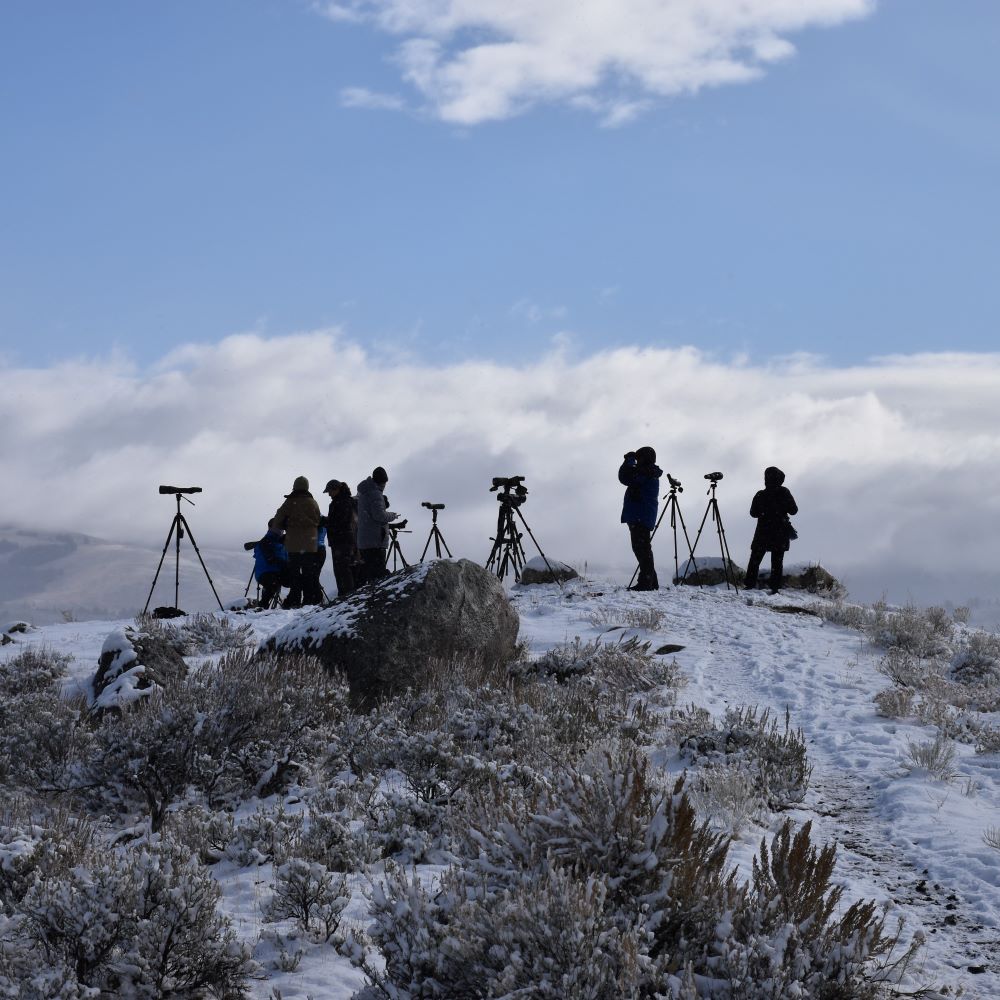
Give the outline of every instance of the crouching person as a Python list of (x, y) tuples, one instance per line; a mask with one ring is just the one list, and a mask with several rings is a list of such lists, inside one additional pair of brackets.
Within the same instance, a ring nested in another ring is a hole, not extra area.
[(255, 563), (254, 574), (260, 589), (260, 607), (267, 609), (275, 603), (285, 579), (287, 571), (288, 556), (283, 541), (283, 535), (273, 518), (268, 524), (268, 531), (256, 544), (253, 549)]

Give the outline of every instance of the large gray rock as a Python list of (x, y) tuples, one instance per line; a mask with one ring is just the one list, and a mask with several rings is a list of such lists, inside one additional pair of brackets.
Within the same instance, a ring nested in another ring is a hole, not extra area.
[(518, 618), (497, 578), (475, 562), (464, 559), (431, 561), (407, 568), (372, 586), (365, 586), (327, 608), (306, 611), (294, 622), (277, 632), (266, 645), (280, 652), (311, 653), (328, 669), (346, 673), (353, 701), (362, 706), (371, 706), (379, 697), (404, 690), (434, 662), (471, 657), (488, 664), (505, 662), (513, 657), (519, 628)]
[(523, 568), (520, 575), (520, 583), (526, 585), (559, 583), (578, 578), (579, 574), (573, 567), (554, 559), (546, 560), (539, 556), (528, 561)]
[(187, 666), (177, 647), (168, 633), (149, 632), (128, 626), (111, 632), (104, 643), (92, 684), (94, 692), (93, 709), (97, 711), (120, 709), (135, 700), (151, 693), (156, 688), (170, 689), (186, 676)]

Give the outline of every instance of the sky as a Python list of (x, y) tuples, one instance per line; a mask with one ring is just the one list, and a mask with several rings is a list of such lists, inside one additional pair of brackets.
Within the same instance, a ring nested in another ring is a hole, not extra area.
[(242, 540), (273, 511), (297, 474), (360, 480), (377, 463), (389, 466), (394, 507), (447, 500), (454, 531), (473, 550), (492, 517), (489, 477), (526, 473), (537, 518), (564, 558), (614, 566), (627, 562), (615, 473), (623, 451), (648, 442), (686, 486), (698, 521), (704, 472), (722, 468), (733, 549), (744, 549), (752, 529), (745, 512), (765, 464), (783, 466), (803, 509), (799, 556), (837, 563), (847, 576), (899, 592), (962, 565), (988, 590), (1000, 553), (987, 528), (996, 517), (1000, 356), (996, 352), (1000, 67), (1000, 6), (984, 0), (480, 0), (97, 0), (7, 0), (0, 8), (0, 430), (5, 482), (0, 521), (138, 539), (161, 533), (156, 484), (190, 479), (205, 487), (199, 514), (219, 542)]

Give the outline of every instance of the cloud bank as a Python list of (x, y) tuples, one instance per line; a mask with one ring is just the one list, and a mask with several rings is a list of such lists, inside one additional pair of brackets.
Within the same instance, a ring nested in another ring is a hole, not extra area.
[[(703, 473), (721, 469), (720, 504), (734, 558), (745, 561), (753, 526), (746, 512), (767, 464), (782, 466), (801, 509), (792, 561), (820, 560), (868, 599), (886, 588), (893, 597), (964, 601), (996, 578), (1000, 539), (994, 530), (1000, 505), (1000, 354), (894, 356), (851, 368), (831, 368), (807, 356), (762, 365), (720, 361), (691, 348), (620, 349), (577, 358), (563, 350), (519, 367), (484, 361), (431, 367), (415, 363), (381, 363), (337, 330), (283, 337), (231, 336), (216, 344), (183, 346), (146, 371), (119, 359), (71, 361), (48, 369), (1, 368), (0, 428), (4, 469), (0, 522), (35, 529), (83, 532), (112, 540), (162, 545), (175, 504), (157, 493), (159, 483), (205, 488), (187, 514), (201, 546), (235, 546), (259, 534), (298, 474), (308, 475), (318, 496), (329, 477), (357, 483), (378, 463), (389, 468), (392, 508), (409, 516), (416, 533), (405, 537), (404, 552), (419, 557), (430, 523), (421, 501), (446, 502), (441, 527), (454, 553), (484, 561), (497, 515), (491, 476), (524, 474), (531, 492), (524, 513), (548, 555), (601, 572), (631, 572), (626, 530), (618, 523), (622, 491), (615, 476), (623, 453), (645, 443), (656, 447), (662, 466), (685, 484), (681, 507), (693, 534), (706, 505)], [(671, 546), (662, 536), (657, 559), (665, 567)], [(698, 552), (714, 555), (707, 530)]]
[(795, 53), (787, 36), (808, 28), (832, 26), (873, 12), (874, 0), (546, 0), (329, 0), (316, 5), (332, 20), (370, 23), (399, 40), (394, 57), (406, 81), (415, 87), (432, 113), (445, 121), (467, 126), (512, 117), (541, 102), (559, 102), (597, 113), (607, 125), (621, 125), (643, 111), (653, 99), (694, 92), (706, 87), (755, 80), (770, 65)]

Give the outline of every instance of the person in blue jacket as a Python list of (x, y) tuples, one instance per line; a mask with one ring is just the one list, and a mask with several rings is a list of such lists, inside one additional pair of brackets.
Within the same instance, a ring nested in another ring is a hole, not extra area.
[(620, 521), (629, 527), (632, 550), (638, 562), (639, 572), (637, 583), (633, 589), (642, 591), (659, 589), (651, 544), (651, 535), (656, 523), (660, 484), (662, 471), (656, 464), (656, 453), (652, 447), (644, 446), (633, 452), (626, 453), (619, 471), (619, 481), (627, 487)]
[(272, 519), (268, 524), (268, 532), (254, 545), (255, 576), (261, 588), (260, 604), (261, 608), (268, 608), (278, 595), (287, 569), (288, 557), (283, 541), (283, 533)]

